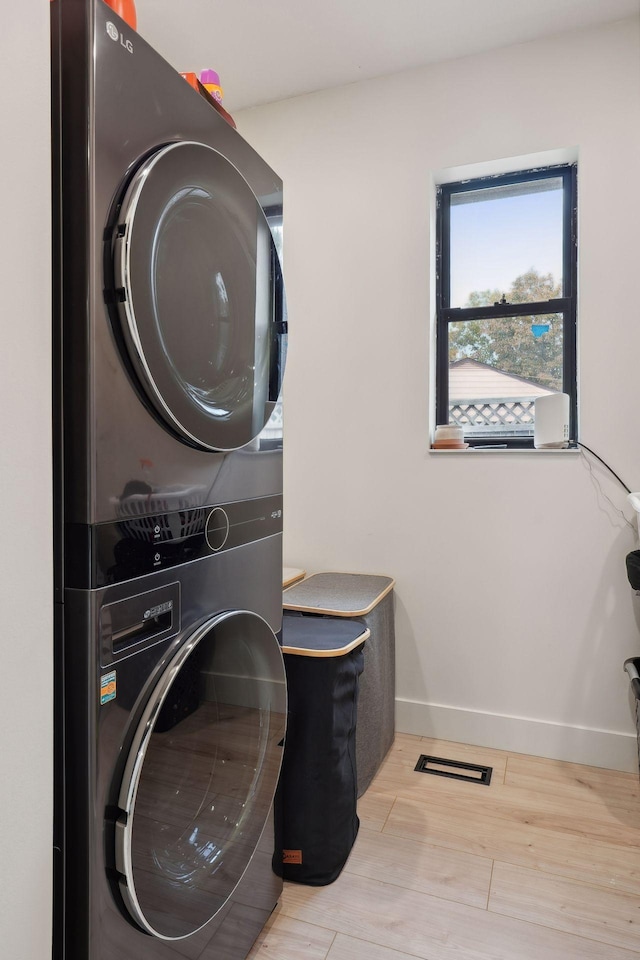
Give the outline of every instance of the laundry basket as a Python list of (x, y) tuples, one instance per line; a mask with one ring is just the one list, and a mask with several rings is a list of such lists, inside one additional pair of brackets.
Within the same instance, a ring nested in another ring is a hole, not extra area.
[[(635, 706), (635, 715), (638, 743), (639, 777), (640, 775), (640, 662), (640, 657), (631, 657), (624, 662), (624, 667), (630, 679)], [(626, 566), (629, 583), (636, 593), (640, 594), (640, 550), (635, 550), (626, 555)], [(638, 493), (631, 495), (637, 497)], [(640, 523), (640, 512), (638, 518)]]
[(635, 706), (635, 716), (638, 744), (638, 748), (639, 778), (640, 776), (640, 657), (626, 659), (624, 667), (631, 681), (631, 687), (634, 698)]
[(288, 718), (282, 768), (276, 798), (276, 839), (273, 866), (275, 872), (287, 880), (315, 886), (332, 883), (340, 873), (355, 841), (359, 825), (356, 809), (357, 780), (355, 739), (359, 678), (363, 668), (363, 646), (370, 632), (361, 625), (330, 618), (313, 618), (285, 613), (283, 617), (282, 643), (288, 690)]
[(393, 742), (395, 733), (395, 647), (393, 578), (387, 576), (331, 572), (311, 575), (284, 592), (283, 601), (285, 611), (295, 611), (306, 616), (342, 618), (355, 624), (360, 623), (372, 633), (364, 649), (364, 668), (359, 687), (358, 720), (356, 735), (356, 749), (358, 780), (358, 798), (366, 791)]

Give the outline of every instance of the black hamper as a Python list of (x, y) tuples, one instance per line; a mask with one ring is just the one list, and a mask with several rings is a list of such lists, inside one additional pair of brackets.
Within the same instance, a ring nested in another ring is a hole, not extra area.
[(386, 576), (332, 572), (314, 574), (284, 591), (283, 602), (285, 610), (325, 615), (349, 620), (371, 631), (364, 653), (364, 671), (359, 684), (359, 720), (356, 738), (356, 749), (358, 772), (358, 797), (362, 796), (369, 786), (393, 742), (395, 733), (395, 650), (393, 578)]
[(355, 841), (359, 825), (356, 809), (357, 789), (356, 751), (355, 745), (358, 681), (363, 668), (363, 644), (370, 632), (362, 624), (328, 618), (285, 613), (283, 619), (283, 651), (287, 677), (289, 712), (282, 769), (276, 799), (276, 837), (273, 869), (284, 879), (317, 886), (331, 883), (338, 877)]
[[(639, 771), (640, 777), (640, 657), (631, 657), (624, 662), (624, 667), (630, 679), (633, 697), (637, 736)], [(627, 573), (629, 582), (636, 593), (640, 593), (640, 550), (636, 550), (629, 553), (626, 558)]]
[(640, 775), (640, 658), (630, 658), (624, 662), (624, 667), (631, 681), (631, 685), (634, 701), (634, 707), (637, 735), (638, 756), (639, 764), (639, 777)]

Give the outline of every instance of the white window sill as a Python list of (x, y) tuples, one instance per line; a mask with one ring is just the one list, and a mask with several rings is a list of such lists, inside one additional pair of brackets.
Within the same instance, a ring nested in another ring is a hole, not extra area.
[(438, 455), (468, 455), (477, 456), (487, 454), (492, 456), (499, 455), (517, 455), (556, 456), (575, 455), (580, 453), (580, 448), (559, 448), (547, 449), (525, 448), (479, 448), (469, 447), (463, 450), (457, 449), (429, 449), (428, 453)]

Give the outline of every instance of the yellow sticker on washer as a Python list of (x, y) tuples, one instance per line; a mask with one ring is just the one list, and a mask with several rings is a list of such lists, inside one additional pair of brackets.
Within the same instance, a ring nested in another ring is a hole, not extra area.
[(116, 674), (116, 670), (102, 676), (100, 680), (100, 703), (102, 705), (116, 698), (117, 689)]

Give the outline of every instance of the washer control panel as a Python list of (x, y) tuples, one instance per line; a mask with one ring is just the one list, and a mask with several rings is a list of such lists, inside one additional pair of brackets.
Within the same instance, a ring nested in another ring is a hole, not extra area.
[(91, 557), (91, 564), (67, 570), (67, 586), (83, 589), (92, 589), (123, 581), (215, 554), (281, 533), (283, 524), (282, 496), (278, 495), (207, 506), (197, 506), (170, 513), (145, 516), (132, 515), (118, 522), (79, 527), (67, 531), (69, 545), (79, 547), (69, 551), (71, 555)]

